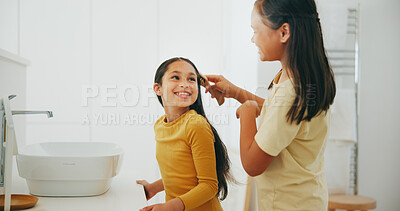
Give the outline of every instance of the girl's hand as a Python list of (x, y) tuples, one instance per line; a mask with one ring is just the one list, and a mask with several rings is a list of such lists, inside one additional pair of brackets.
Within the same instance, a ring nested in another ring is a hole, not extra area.
[[(206, 88), (206, 93), (211, 91), (212, 90), (220, 92), (224, 97), (229, 98), (235, 98), (235, 96), (237, 96), (239, 88), (233, 84), (221, 75), (206, 75), (207, 79), (211, 82), (215, 83), (214, 85), (208, 86)], [(212, 96), (213, 98), (215, 97), (213, 96)]]
[(149, 183), (145, 180), (137, 180), (136, 183), (142, 185), (143, 185), (145, 192), (147, 201), (148, 200), (152, 198), (152, 197), (158, 193), (158, 192), (154, 190), (153, 185)]
[(257, 117), (260, 115), (260, 109), (258, 103), (255, 101), (247, 101), (241, 105), (237, 110), (236, 113), (236, 117), (239, 118), (243, 115), (254, 114), (256, 118)]
[(144, 209), (140, 209), (140, 211), (168, 211), (168, 208), (166, 208), (165, 204), (157, 204), (149, 206), (142, 208)]
[(152, 205), (150, 206), (145, 207), (139, 211), (182, 211), (186, 208), (185, 207), (181, 199), (179, 198), (175, 198), (165, 203)]

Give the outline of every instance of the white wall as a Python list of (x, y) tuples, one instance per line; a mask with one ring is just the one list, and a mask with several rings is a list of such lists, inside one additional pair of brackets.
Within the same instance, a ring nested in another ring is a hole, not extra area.
[(400, 39), (399, 41), (400, 27), (399, 23), (400, 17), (400, 1), (396, 0), (384, 0), (382, 1), (362, 0), (360, 10), (361, 14), (360, 39), (360, 104), (359, 125), (360, 129), (359, 154), (359, 194), (369, 196), (377, 200), (377, 211), (398, 210), (400, 206), (399, 196), (400, 194), (400, 184), (399, 180), (400, 176), (400, 153), (398, 152), (400, 148), (400, 129), (399, 125), (400, 113), (399, 109), (400, 101), (400, 84), (397, 80), (400, 78), (399, 59)]
[[(10, 101), (10, 106), (12, 106), (14, 110), (21, 110), (25, 108), (26, 104), (26, 69), (30, 62), (16, 55), (4, 50), (0, 48), (0, 99), (7, 97), (10, 95), (16, 95), (16, 97)], [(16, 139), (21, 142), (24, 143), (26, 137), (25, 134), (25, 116), (17, 116), (13, 118), (15, 127), (16, 135)]]
[(89, 1), (78, 1), (20, 1), (20, 52), (21, 56), (28, 58), (32, 61), (32, 65), (28, 68), (27, 79), (27, 109), (48, 109), (54, 111), (54, 117), (49, 119), (32, 116), (27, 117), (28, 122), (27, 129), (27, 144), (45, 141), (66, 140), (89, 140), (89, 127), (81, 124), (81, 118), (89, 109), (81, 106), (81, 86), (90, 83), (90, 30)]
[(1, 0), (0, 3), (0, 47), (5, 50), (18, 55), (18, 37), (19, 9), (18, 5), (19, 1), (11, 0)]

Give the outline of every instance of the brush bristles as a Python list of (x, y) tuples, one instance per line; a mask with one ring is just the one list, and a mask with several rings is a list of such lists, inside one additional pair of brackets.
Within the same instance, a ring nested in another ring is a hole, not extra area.
[(205, 83), (205, 82), (204, 78), (200, 77), (200, 85), (204, 85)]

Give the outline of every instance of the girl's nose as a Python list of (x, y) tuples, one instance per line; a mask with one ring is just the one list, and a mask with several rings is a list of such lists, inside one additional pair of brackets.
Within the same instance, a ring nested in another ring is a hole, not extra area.
[(181, 84), (180, 82), (180, 87), (186, 88), (190, 86), (186, 83), (184, 82), (182, 82)]

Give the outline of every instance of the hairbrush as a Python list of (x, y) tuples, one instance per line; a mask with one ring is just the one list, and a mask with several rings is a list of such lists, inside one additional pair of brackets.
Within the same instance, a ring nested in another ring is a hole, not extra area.
[[(215, 97), (219, 105), (221, 106), (224, 102), (225, 101), (223, 96), (222, 92), (221, 92), (217, 90), (213, 90), (211, 89), (209, 90), (211, 94)], [(204, 87), (208, 86), (210, 85), (208, 80), (206, 76), (205, 76), (200, 73), (199, 72), (200, 84)]]

